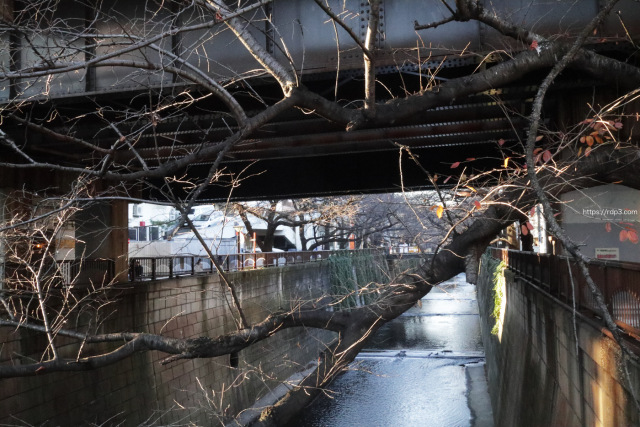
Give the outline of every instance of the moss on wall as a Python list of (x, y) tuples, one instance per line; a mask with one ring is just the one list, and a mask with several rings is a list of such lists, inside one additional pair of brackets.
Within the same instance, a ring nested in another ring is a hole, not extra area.
[(505, 270), (507, 267), (505, 263), (492, 257), (488, 253), (484, 253), (481, 259), (480, 278), (480, 283), (488, 284), (491, 291), (491, 295), (493, 302), (493, 307), (491, 311), (491, 317), (496, 320), (491, 330), (491, 334), (496, 335), (500, 333), (504, 319), (504, 315), (506, 306)]

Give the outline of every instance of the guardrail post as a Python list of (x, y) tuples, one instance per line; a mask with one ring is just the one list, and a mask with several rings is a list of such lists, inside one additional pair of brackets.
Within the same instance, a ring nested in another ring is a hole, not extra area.
[[(560, 278), (557, 260), (554, 256), (549, 256), (549, 278), (550, 294), (557, 296), (558, 290), (557, 282)], [(556, 282), (552, 282), (551, 277), (556, 277)]]
[(547, 288), (546, 284), (543, 280), (543, 264), (542, 266), (543, 261), (542, 258), (539, 253), (537, 256), (538, 280), (537, 278), (538, 282), (541, 287), (543, 287)]
[[(565, 303), (569, 303), (575, 299), (576, 305), (577, 307), (581, 306), (581, 300), (580, 296), (582, 287), (582, 280), (579, 279), (583, 276), (574, 274), (575, 270), (574, 266), (575, 264), (571, 258), (568, 263), (570, 274), (569, 279), (563, 283), (564, 301)], [(573, 289), (578, 289), (578, 295), (577, 297), (573, 295)], [(571, 282), (571, 281), (573, 281), (573, 286)]]
[(156, 262), (156, 258), (152, 258), (151, 267), (152, 272), (151, 277), (152, 275), (152, 280), (156, 280), (156, 266), (157, 268)]
[(548, 254), (545, 254), (546, 262), (546, 275), (545, 280), (548, 284), (548, 291), (551, 295), (552, 293), (553, 286), (552, 279), (550, 278), (554, 277), (552, 273), (553, 264), (552, 266), (553, 261), (552, 257)]

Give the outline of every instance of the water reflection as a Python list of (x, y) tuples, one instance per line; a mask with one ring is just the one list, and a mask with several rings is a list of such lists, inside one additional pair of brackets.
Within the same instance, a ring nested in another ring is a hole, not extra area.
[(471, 425), (471, 415), (467, 401), (467, 388), (464, 364), (480, 362), (483, 358), (479, 319), (474, 287), (464, 282), (464, 276), (458, 276), (441, 289), (435, 289), (423, 299), (422, 303), (381, 328), (367, 344), (367, 350), (363, 351), (347, 372), (333, 383), (325, 396), (319, 398), (290, 426), (320, 426), (324, 427), (359, 426), (375, 427), (398, 426), (442, 427)]
[(386, 357), (358, 360), (350, 370), (336, 380), (331, 388), (336, 394), (331, 398), (323, 397), (316, 400), (313, 405), (294, 425), (298, 426), (339, 427), (354, 426), (379, 427), (388, 426), (423, 426), (444, 427), (469, 425), (470, 412), (467, 406), (464, 367), (459, 365), (465, 360)]
[(441, 316), (423, 316), (401, 317), (389, 323), (381, 328), (368, 344), (367, 347), (377, 349), (446, 349), (456, 351), (483, 351), (478, 317), (471, 315), (443, 315)]

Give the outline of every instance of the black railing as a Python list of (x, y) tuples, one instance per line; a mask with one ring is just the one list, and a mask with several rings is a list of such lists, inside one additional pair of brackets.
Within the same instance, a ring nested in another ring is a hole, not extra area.
[[(145, 280), (152, 280), (190, 275), (209, 274), (216, 272), (215, 265), (205, 256), (172, 256), (168, 257), (135, 257), (130, 259), (129, 277), (130, 281)], [(365, 250), (347, 251), (343, 250), (337, 251), (306, 251), (284, 252), (250, 253), (231, 254), (218, 256), (218, 261), (224, 271), (229, 272), (274, 267), (320, 261), (326, 259), (331, 255), (337, 253), (357, 253), (377, 251), (377, 249), (363, 249)]]
[[(216, 272), (216, 268), (206, 256), (172, 256), (170, 257), (135, 257), (130, 259), (128, 277), (130, 281), (143, 280), (152, 280), (190, 275), (211, 274)], [(232, 254), (219, 256), (218, 260), (224, 271), (238, 271), (306, 263), (320, 261), (336, 253), (351, 253), (355, 254), (367, 252), (384, 254), (383, 250), (375, 249), (359, 250), (274, 252), (266, 253), (250, 253)], [(57, 277), (64, 286), (75, 284), (108, 284), (116, 277), (115, 262), (110, 259), (88, 259), (56, 261), (56, 268), (48, 273)], [(8, 262), (5, 266), (5, 275), (10, 276), (18, 267), (13, 268)]]
[[(537, 285), (556, 298), (570, 305), (575, 301), (576, 309), (601, 315), (589, 288), (575, 261), (567, 257), (495, 248), (491, 248), (491, 253), (493, 257), (504, 261), (510, 269)], [(640, 264), (636, 263), (613, 261), (593, 261), (588, 265), (589, 273), (603, 295), (607, 308), (617, 322), (619, 326), (636, 334), (640, 328)]]
[(112, 281), (115, 276), (115, 264), (113, 260), (107, 259), (87, 259), (58, 261), (58, 272), (64, 285), (69, 285), (73, 283), (83, 283), (106, 284)]

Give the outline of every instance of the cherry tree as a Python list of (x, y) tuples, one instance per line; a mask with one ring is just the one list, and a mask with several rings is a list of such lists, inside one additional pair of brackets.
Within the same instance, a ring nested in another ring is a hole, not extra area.
[[(188, 212), (212, 186), (224, 186), (230, 193), (251, 178), (252, 170), (232, 174), (222, 163), (237, 147), (250, 146), (252, 137), (283, 114), (302, 111), (349, 132), (410, 122), (418, 116), (468, 96), (494, 91), (524, 80), (535, 89), (531, 110), (516, 112), (528, 122), (521, 141), (494, 140), (501, 157), (491, 169), (473, 170), (474, 158), (461, 158), (449, 165), (447, 177), (424, 170), (424, 183), (437, 190), (438, 197), (423, 205), (445, 232), (432, 257), (409, 282), (392, 281), (383, 287), (377, 302), (347, 311), (329, 311), (321, 307), (275, 313), (252, 325), (242, 315), (240, 300), (234, 298), (239, 320), (237, 330), (225, 336), (178, 339), (136, 332), (85, 334), (47, 317), (47, 287), (40, 282), (44, 264), (17, 254), (31, 273), (29, 283), (36, 298), (27, 311), (3, 296), (0, 327), (29, 329), (46, 336), (49, 344), (42, 359), (29, 364), (0, 366), (0, 378), (99, 368), (120, 361), (138, 351), (157, 350), (167, 353), (166, 364), (181, 359), (214, 357), (239, 351), (285, 329), (300, 326), (332, 330), (341, 337), (312, 374), (262, 417), (263, 424), (282, 424), (353, 360), (364, 344), (363, 337), (404, 312), (439, 283), (465, 270), (473, 282), (480, 255), (500, 231), (515, 221), (523, 221), (531, 208), (541, 202), (550, 231), (578, 261), (585, 275), (587, 259), (556, 222), (557, 202), (562, 193), (603, 183), (619, 183), (640, 190), (639, 153), (634, 131), (640, 73), (635, 56), (607, 55), (598, 48), (608, 41), (631, 47), (637, 57), (634, 34), (624, 33), (624, 16), (620, 15), (621, 37), (602, 40), (597, 29), (618, 2), (609, 0), (578, 34), (543, 33), (509, 20), (509, 13), (472, 0), (442, 1), (447, 15), (435, 22), (419, 22), (406, 30), (426, 45), (431, 30), (445, 25), (482, 25), (500, 36), (504, 45), (491, 52), (476, 52), (484, 58), (471, 73), (439, 79), (440, 67), (431, 68), (418, 89), (389, 94), (376, 71), (381, 59), (376, 37), (381, 11), (379, 0), (370, 0), (363, 38), (353, 30), (353, 12), (343, 3), (316, 1), (317, 17), (345, 34), (362, 56), (363, 86), (359, 99), (345, 103), (304, 82), (304, 71), (290, 54), (266, 12), (271, 0), (231, 3), (217, 0), (182, 2), (145, 2), (142, 14), (133, 18), (104, 2), (97, 5), (80, 1), (40, 1), (4, 4), (2, 38), (7, 42), (0, 77), (10, 94), (0, 113), (0, 174), (35, 174), (51, 170), (67, 178), (69, 191), (48, 205), (50, 216), (59, 222), (88, 200), (136, 199), (142, 186), (181, 212), (183, 222), (188, 222)], [(566, 70), (593, 81), (595, 95), (581, 106), (580, 116), (561, 124), (543, 117), (548, 88)], [(117, 90), (130, 85), (139, 88), (127, 102), (87, 94), (82, 110), (62, 101), (61, 86), (84, 92), (98, 81)], [(103, 342), (122, 343), (115, 351), (67, 360), (55, 352), (57, 338), (75, 340), (85, 346)], [(241, 45), (236, 63), (218, 63), (206, 43), (215, 38)], [(44, 215), (39, 213), (26, 217), (5, 219), (0, 230), (6, 237)], [(267, 49), (256, 38), (256, 30), (265, 26), (275, 49)], [(417, 161), (411, 148), (398, 143), (398, 158), (405, 162)], [(610, 328), (615, 329), (593, 282), (588, 280)], [(637, 231), (631, 227), (620, 230), (620, 237), (637, 244)], [(420, 48), (411, 59), (423, 68)], [(262, 93), (257, 86), (267, 80), (270, 90)], [(45, 245), (56, 234), (40, 233)], [(302, 224), (299, 217), (286, 219), (291, 224)], [(233, 294), (233, 283), (225, 282), (229, 292)], [(73, 12), (76, 6), (92, 13)], [(251, 58), (251, 67), (240, 67)]]

